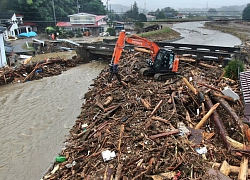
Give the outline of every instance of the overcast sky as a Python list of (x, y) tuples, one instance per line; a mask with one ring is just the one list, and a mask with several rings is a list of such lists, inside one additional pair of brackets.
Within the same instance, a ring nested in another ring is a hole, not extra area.
[[(138, 7), (145, 8), (145, 6), (147, 10), (156, 10), (157, 8), (161, 9), (166, 7), (170, 7), (175, 9), (177, 10), (180, 8), (207, 8), (205, 7), (212, 8), (218, 8), (222, 6), (240, 5), (244, 5), (248, 3), (250, 3), (249, 0), (206, 0), (208, 1), (200, 0), (108, 0), (108, 4), (121, 4), (126, 6), (130, 6), (134, 4), (134, 2), (136, 2)], [(105, 6), (107, 4), (107, 0), (102, 0)]]

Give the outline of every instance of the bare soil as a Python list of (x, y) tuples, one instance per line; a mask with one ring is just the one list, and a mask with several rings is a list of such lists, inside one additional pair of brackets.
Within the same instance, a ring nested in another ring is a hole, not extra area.
[(218, 21), (220, 22), (211, 22), (205, 23), (205, 28), (222, 31), (223, 32), (231, 34), (241, 39), (242, 40), (243, 44), (249, 41), (250, 41), (250, 23), (248, 22), (236, 21), (228, 22), (224, 22)]

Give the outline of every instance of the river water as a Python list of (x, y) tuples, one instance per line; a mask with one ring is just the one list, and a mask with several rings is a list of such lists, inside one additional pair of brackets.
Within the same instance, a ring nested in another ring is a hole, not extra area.
[(223, 33), (219, 31), (205, 29), (203, 28), (205, 22), (188, 22), (184, 23), (178, 23), (173, 25), (172, 29), (173, 29), (181, 33), (181, 36), (185, 38), (176, 41), (176, 43), (180, 43), (195, 44), (202, 45), (221, 46), (232, 47), (236, 45), (241, 45), (241, 43), (242, 43), (240, 39), (232, 35)]
[[(101, 71), (108, 63), (93, 62), (92, 63), (84, 64), (64, 72), (61, 75), (24, 83), (11, 84), (0, 86), (0, 133), (1, 137), (0, 141), (1, 145), (0, 154), (0, 180), (39, 180), (47, 170), (63, 147), (65, 141), (70, 129), (75, 123), (76, 118), (80, 113), (84, 95), (88, 90), (89, 86), (94, 78), (96, 78)], [(176, 42), (179, 43), (202, 44), (210, 45), (232, 46), (241, 44), (241, 41), (236, 37), (216, 31), (212, 31), (200, 28), (202, 24), (198, 22), (192, 23), (185, 23), (175, 24), (173, 28), (181, 33), (184, 38)], [(52, 54), (57, 57), (73, 56), (72, 52), (67, 55), (66, 53), (60, 53)], [(41, 60), (53, 56), (51, 55), (36, 56), (35, 58), (41, 58)]]

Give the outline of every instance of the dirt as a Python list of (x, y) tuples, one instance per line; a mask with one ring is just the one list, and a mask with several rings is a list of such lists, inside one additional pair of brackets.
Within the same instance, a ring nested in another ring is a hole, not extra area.
[(241, 39), (243, 43), (244, 44), (249, 41), (250, 41), (250, 23), (246, 22), (238, 21), (227, 22), (229, 21), (222, 22), (224, 21), (220, 21), (218, 22), (209, 22), (205, 23), (205, 28), (222, 31), (223, 32), (231, 34)]

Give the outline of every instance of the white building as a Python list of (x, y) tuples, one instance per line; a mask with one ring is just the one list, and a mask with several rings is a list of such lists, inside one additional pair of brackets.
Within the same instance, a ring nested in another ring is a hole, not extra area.
[(0, 13), (0, 24), (4, 25), (7, 29), (3, 32), (4, 39), (6, 40), (10, 37), (15, 37), (19, 34), (18, 31), (18, 21), (15, 13)]
[(106, 20), (107, 20), (107, 16), (105, 15), (97, 15), (86, 13), (76, 13), (78, 14), (73, 14), (68, 16), (70, 20), (70, 22), (58, 22), (56, 26), (63, 27), (67, 30), (81, 29), (83, 32), (86, 31), (90, 31), (90, 34), (96, 36), (105, 31), (108, 27)]
[(5, 32), (6, 28), (0, 27), (0, 67), (3, 67), (7, 65), (6, 55), (5, 52), (4, 42), (3, 33)]

